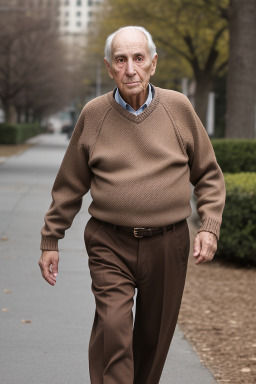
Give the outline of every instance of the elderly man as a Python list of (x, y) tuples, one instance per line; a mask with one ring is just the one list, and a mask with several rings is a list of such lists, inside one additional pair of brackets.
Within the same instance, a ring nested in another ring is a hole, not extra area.
[[(74, 217), (80, 209), (83, 195), (90, 189), (93, 200), (89, 208), (90, 217), (85, 229), (85, 242), (96, 305), (95, 316), (89, 346), (89, 363), (91, 384), (155, 384), (159, 381), (176, 324), (184, 286), (189, 248), (189, 233), (186, 219), (190, 216), (191, 181), (198, 199), (197, 207), (202, 223), (194, 242), (194, 256), (197, 264), (211, 260), (216, 250), (225, 198), (224, 179), (215, 157), (210, 141), (205, 130), (187, 98), (180, 93), (155, 87), (148, 82), (156, 70), (157, 58), (155, 46), (150, 35), (144, 28), (128, 26), (120, 29), (107, 38), (105, 50), (105, 62), (109, 75), (117, 83), (115, 90), (91, 101), (83, 108), (54, 184), (52, 192), (53, 199), (45, 218), (45, 224), (42, 230), (42, 255), (39, 263), (43, 276), (49, 284), (55, 285), (58, 268), (58, 240), (64, 237), (65, 230), (71, 226)], [(137, 288), (136, 310), (134, 325), (132, 311), (135, 288)]]

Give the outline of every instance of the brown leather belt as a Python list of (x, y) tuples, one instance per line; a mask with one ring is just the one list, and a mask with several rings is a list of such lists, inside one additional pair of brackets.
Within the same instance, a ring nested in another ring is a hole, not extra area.
[(153, 227), (149, 228), (141, 227), (130, 227), (115, 225), (110, 223), (104, 222), (105, 225), (114, 229), (115, 230), (119, 230), (128, 232), (133, 233), (133, 234), (136, 238), (140, 238), (153, 236), (155, 235), (164, 233), (165, 231), (169, 231), (174, 230), (181, 225), (187, 220), (185, 219), (181, 221), (173, 224), (162, 227)]

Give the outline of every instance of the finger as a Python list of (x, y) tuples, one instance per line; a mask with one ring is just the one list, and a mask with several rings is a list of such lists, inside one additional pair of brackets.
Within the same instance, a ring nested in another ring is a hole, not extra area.
[(210, 248), (207, 244), (203, 244), (202, 249), (200, 253), (200, 257), (197, 259), (196, 264), (204, 263), (212, 260), (214, 256), (214, 252), (211, 247)]
[(56, 277), (54, 277), (51, 273), (47, 272), (49, 273), (44, 273), (43, 276), (44, 279), (50, 284), (54, 286), (56, 283)]
[(50, 276), (43, 276), (47, 283), (48, 283), (53, 286), (56, 284), (56, 280), (55, 282)]
[(196, 260), (195, 263), (197, 265), (201, 263), (205, 262), (205, 258), (204, 257), (200, 255)]
[(52, 273), (50, 269), (51, 266), (46, 265), (40, 260), (39, 264), (41, 271), (43, 277), (49, 284), (54, 285), (56, 284), (56, 278)]
[(52, 273), (55, 278), (57, 277), (58, 271), (58, 260), (56, 259), (54, 259), (52, 263)]
[(199, 235), (197, 235), (194, 242), (194, 251), (193, 255), (194, 257), (198, 257), (200, 254), (200, 252), (201, 248)]
[(197, 257), (196, 264), (199, 264), (205, 261), (207, 253), (207, 247), (205, 243), (203, 242), (202, 241), (202, 245), (200, 241), (200, 250), (198, 254), (197, 254), (193, 256)]
[(49, 284), (54, 285), (55, 285), (56, 281), (56, 278), (48, 271), (42, 268), (41, 269), (42, 276)]

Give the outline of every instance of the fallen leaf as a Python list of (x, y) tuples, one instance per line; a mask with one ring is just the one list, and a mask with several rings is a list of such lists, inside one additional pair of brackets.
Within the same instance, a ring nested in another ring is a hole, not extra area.
[(3, 313), (4, 312), (8, 312), (10, 310), (7, 308), (2, 308)]
[(4, 289), (4, 293), (12, 293), (12, 290), (8, 289)]
[(251, 372), (251, 369), (246, 367), (244, 369), (243, 367), (240, 371), (243, 373), (247, 373)]
[(4, 236), (2, 236), (1, 239), (1, 241), (8, 241), (9, 240), (8, 237)]
[(23, 323), (31, 323), (31, 320), (27, 320), (23, 319), (20, 321)]

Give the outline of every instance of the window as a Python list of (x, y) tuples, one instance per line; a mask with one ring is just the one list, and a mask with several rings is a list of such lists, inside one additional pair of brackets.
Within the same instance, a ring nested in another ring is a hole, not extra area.
[(82, 5), (82, 1), (81, 0), (77, 0), (77, 6), (81, 6)]
[(69, 16), (69, 12), (67, 10), (65, 13), (66, 18), (67, 17)]
[(65, 27), (69, 26), (69, 21), (65, 21), (64, 24)]
[(82, 25), (81, 21), (77, 21), (76, 24), (77, 27), (81, 27)]
[(81, 17), (81, 12), (79, 11), (77, 11), (76, 15), (78, 16), (76, 17)]
[(65, 0), (65, 1), (64, 5), (68, 6), (69, 4), (69, 0)]
[(88, 6), (92, 6), (93, 5), (93, 1), (92, 0), (88, 0)]
[(88, 17), (92, 17), (93, 13), (94, 12), (90, 11), (88, 13)]

